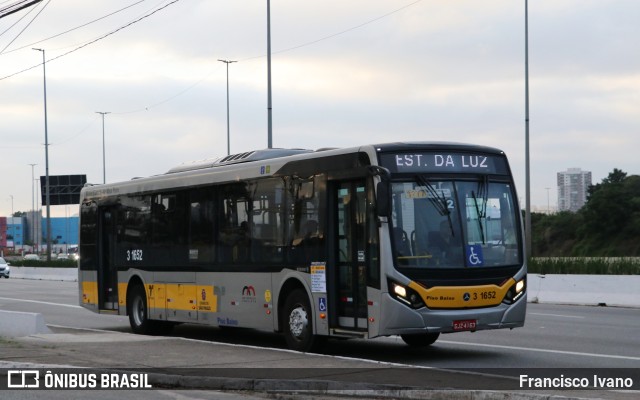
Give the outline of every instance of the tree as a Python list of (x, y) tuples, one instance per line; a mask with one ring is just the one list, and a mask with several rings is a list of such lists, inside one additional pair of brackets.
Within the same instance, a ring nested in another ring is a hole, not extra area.
[(586, 204), (580, 211), (584, 218), (584, 223), (580, 235), (584, 242), (591, 243), (591, 247), (596, 246), (602, 249), (620, 247), (611, 244), (629, 239), (631, 237), (638, 235), (640, 220), (640, 176), (627, 177), (627, 174), (615, 168), (612, 173), (599, 184), (592, 188)]
[(600, 184), (592, 185), (588, 188), (587, 193), (587, 200), (598, 190), (602, 187), (608, 185), (612, 184), (621, 183), (626, 179), (627, 173), (616, 168), (605, 178), (604, 178)]
[(577, 240), (577, 232), (582, 223), (582, 215), (568, 211), (565, 211), (550, 215), (532, 213), (532, 226), (533, 230), (532, 235), (532, 254), (535, 256), (566, 256), (571, 254)]
[(614, 168), (613, 172), (609, 173), (608, 177), (603, 179), (602, 184), (623, 183), (627, 176), (627, 173), (620, 170), (616, 168)]

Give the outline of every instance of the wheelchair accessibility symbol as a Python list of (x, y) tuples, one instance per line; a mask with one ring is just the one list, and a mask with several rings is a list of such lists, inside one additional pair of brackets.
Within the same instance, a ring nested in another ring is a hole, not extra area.
[(466, 248), (466, 258), (468, 266), (483, 266), (484, 262), (481, 245), (468, 245)]
[(324, 312), (328, 311), (327, 310), (327, 306), (326, 299), (327, 298), (321, 297), (317, 300), (319, 300), (319, 305), (318, 303), (319, 309), (319, 311)]

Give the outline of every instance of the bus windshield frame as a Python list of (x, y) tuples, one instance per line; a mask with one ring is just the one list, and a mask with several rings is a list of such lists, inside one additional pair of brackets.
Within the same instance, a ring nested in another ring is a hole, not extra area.
[(485, 175), (448, 177), (429, 176), (424, 174), (417, 174), (391, 181), (392, 199), (391, 231), (395, 264), (398, 269), (426, 268), (451, 269), (505, 267), (522, 264), (521, 235), (517, 230), (518, 209), (513, 185), (509, 179)]

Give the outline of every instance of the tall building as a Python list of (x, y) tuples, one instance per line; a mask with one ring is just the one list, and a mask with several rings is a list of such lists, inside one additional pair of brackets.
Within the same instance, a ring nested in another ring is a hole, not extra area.
[(558, 210), (576, 212), (586, 203), (587, 197), (587, 191), (592, 181), (591, 171), (583, 171), (579, 168), (570, 168), (567, 171), (557, 172), (557, 176)]

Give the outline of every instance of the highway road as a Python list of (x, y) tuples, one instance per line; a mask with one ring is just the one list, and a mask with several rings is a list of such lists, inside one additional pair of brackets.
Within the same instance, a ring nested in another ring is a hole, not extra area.
[[(519, 329), (443, 335), (433, 346), (418, 350), (408, 347), (397, 337), (368, 340), (330, 341), (323, 353), (349, 357), (419, 366), (456, 369), (533, 368), (640, 368), (640, 309), (628, 308), (574, 306), (541, 304), (529, 304), (525, 327)], [(2, 310), (35, 312), (42, 313), (48, 325), (130, 332), (127, 317), (94, 314), (78, 306), (77, 283), (72, 282), (2, 279), (0, 283), (0, 306)], [(268, 347), (285, 348), (284, 340), (278, 334), (241, 329), (221, 329), (191, 325), (180, 325), (171, 335), (194, 339)]]

